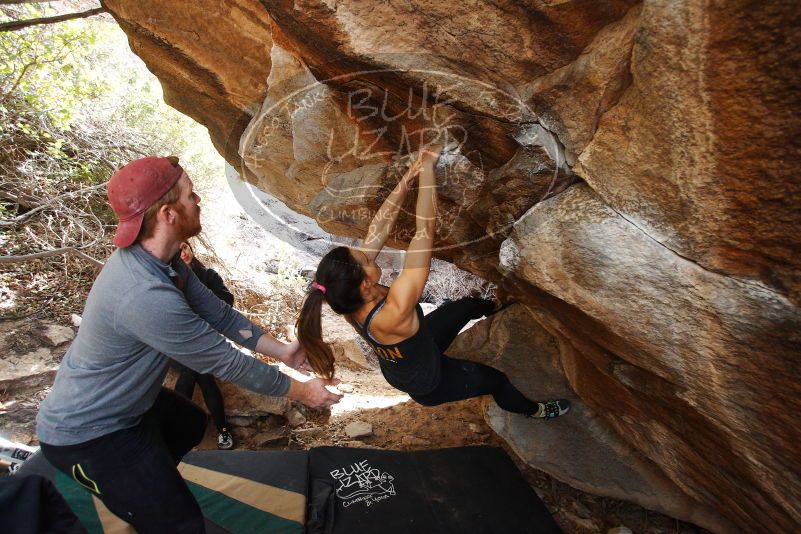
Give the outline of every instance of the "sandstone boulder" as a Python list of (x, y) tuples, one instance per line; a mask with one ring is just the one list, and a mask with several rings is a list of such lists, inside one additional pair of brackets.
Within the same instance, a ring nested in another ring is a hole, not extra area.
[(679, 2), (644, 2), (633, 42), (630, 70), (632, 81), (617, 103), (602, 116), (591, 142), (579, 157), (576, 170), (610, 206), (661, 244), (713, 271), (740, 278), (756, 280), (801, 303), (801, 233), (789, 229), (801, 227), (801, 183), (796, 170), (801, 159), (801, 115), (795, 112), (801, 105), (798, 65), (801, 61), (801, 12), (793, 2), (751, 4), (746, 2), (704, 4), (684, 0)]
[[(801, 522), (798, 426), (792, 417), (801, 409), (799, 317), (801, 282), (801, 184), (795, 175), (801, 152), (801, 127), (799, 79), (801, 11), (794, 2), (581, 1), (448, 4), (426, 0), (379, 4), (353, 0), (250, 0), (202, 1), (179, 11), (163, 0), (106, 0), (105, 4), (129, 36), (132, 47), (163, 82), (167, 101), (207, 125), (218, 149), (244, 178), (337, 235), (358, 237), (420, 143), (443, 138), (452, 145), (437, 172), (441, 195), (435, 255), (499, 283), (524, 302), (531, 318), (519, 331), (548, 348), (546, 361), (565, 378), (541, 383), (526, 363), (494, 361), (532, 395), (556, 384), (575, 397), (587, 440), (603, 442), (638, 484), (632, 494), (718, 531), (732, 530), (713, 513), (723, 514), (738, 530), (788, 532)], [(545, 460), (537, 442), (558, 443), (490, 412), (492, 423), (532, 465)], [(579, 462), (558, 472), (573, 483), (603, 488), (603, 473)], [(402, 249), (413, 226), (411, 198), (400, 217), (390, 245)], [(661, 499), (678, 488), (688, 496)]]
[(631, 84), (631, 75), (629, 71), (634, 34), (640, 23), (641, 4), (630, 9), (624, 18), (608, 25), (599, 32), (578, 58), (562, 67), (535, 79), (522, 90), (528, 105), (545, 127), (554, 132), (565, 148), (567, 163), (573, 165), (577, 157), (592, 139), (603, 115), (616, 104), (624, 91)]
[[(559, 192), (571, 182), (571, 171), (566, 164), (561, 143), (528, 113), (526, 104), (512, 94), (460, 76), (445, 80), (441, 74), (422, 69), (425, 59), (413, 69), (426, 88), (432, 86), (432, 102), (410, 94), (407, 101), (383, 87), (365, 86), (363, 75), (318, 79), (309, 65), (297, 57), (297, 43), (288, 43), (283, 29), (273, 31), (272, 64), (266, 100), (243, 134), (240, 147), (242, 176), (315, 220), (327, 231), (344, 235), (360, 235), (387, 194), (393, 188), (409, 163), (409, 153), (425, 142), (436, 140), (447, 145), (437, 170), (440, 199), (438, 229), (440, 256), (450, 259), (483, 256), (485, 261), (474, 266), (489, 273), (488, 251), (494, 251), (513, 223), (530, 205)], [(452, 98), (446, 101), (441, 96), (446, 81), (455, 82), (453, 86), (491, 93), (493, 98), (508, 101), (507, 109), (515, 109), (520, 122), (524, 116), (532, 123), (508, 123), (504, 119), (465, 113)], [(413, 198), (407, 199), (396, 232), (390, 237), (390, 246), (403, 247), (413, 233)], [(384, 71), (402, 68), (392, 62)]]
[(285, 414), (287, 419), (287, 423), (291, 428), (295, 428), (306, 423), (307, 421), (306, 417), (301, 411), (294, 407), (293, 407)]
[(528, 463), (575, 487), (591, 493), (627, 500), (672, 516), (720, 530), (725, 530), (727, 524), (715, 512), (692, 500), (655, 465), (623, 439), (575, 394), (565, 378), (562, 361), (564, 352), (575, 352), (568, 342), (548, 332), (524, 305), (515, 305), (488, 320), (480, 321), (458, 337), (448, 351), (451, 356), (480, 361), (504, 371), (523, 394), (532, 399), (568, 398), (573, 406), (567, 415), (553, 420), (530, 419), (504, 411), (492, 402), (487, 412), (487, 418), (492, 428), (506, 439), (514, 450)]
[[(561, 300), (561, 305), (534, 290), (528, 295), (556, 318), (540, 313), (537, 318), (578, 350), (562, 352), (562, 365), (575, 392), (630, 444), (661, 467), (674, 483), (699, 501), (711, 502), (719, 510), (741, 510), (737, 521), (745, 525), (748, 514), (756, 514), (756, 503), (774, 502), (773, 517), (791, 523), (800, 509), (786, 497), (798, 489), (796, 473), (786, 469), (801, 453), (801, 429), (793, 423), (799, 402), (799, 382), (788, 377), (797, 376), (797, 355), (801, 353), (801, 313), (786, 297), (764, 286), (711, 272), (667, 249), (609, 207), (585, 184), (532, 208), (519, 222), (501, 250), (501, 264), (508, 274)], [(768, 480), (763, 476), (765, 468), (774, 474)]]

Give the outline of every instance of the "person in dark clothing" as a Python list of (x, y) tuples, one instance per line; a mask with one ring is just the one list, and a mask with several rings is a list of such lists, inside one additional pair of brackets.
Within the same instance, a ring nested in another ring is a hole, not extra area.
[[(502, 409), (531, 417), (552, 418), (568, 413), (570, 402), (563, 399), (538, 402), (527, 399), (501, 371), (480, 363), (448, 357), (444, 352), (468, 321), (492, 314), (496, 309), (494, 301), (467, 298), (447, 303), (425, 317), (418, 303), (429, 275), (436, 221), (437, 192), (434, 170), (441, 148), (432, 147), (423, 150), (374, 216), (362, 246), (357, 248), (338, 247), (329, 252), (320, 262), (298, 319), (298, 338), (311, 366), (318, 375), (331, 379), (334, 373), (334, 354), (321, 337), (321, 307), (324, 300), (337, 313), (343, 315), (376, 352), (383, 375), (391, 385), (407, 393), (418, 403), (428, 406), (490, 394)], [(379, 285), (381, 270), (374, 261), (389, 236), (413, 179), (420, 174), (416, 210), (416, 232), (407, 249), (402, 272), (389, 287)]]
[(217, 272), (213, 268), (208, 268), (199, 260), (195, 256), (191, 245), (187, 242), (183, 242), (180, 247), (180, 254), (181, 260), (191, 268), (201, 282), (215, 294), (221, 300), (233, 308), (234, 296), (225, 285), (223, 280)]
[[(222, 394), (214, 376), (210, 374), (201, 374), (176, 362), (176, 366), (180, 372), (175, 387), (175, 391), (191, 400), (195, 384), (199, 386), (206, 405), (211, 415), (218, 434), (217, 439), (218, 449), (229, 450), (234, 447), (233, 437), (227, 428)], [(194, 255), (191, 245), (185, 241), (180, 246), (180, 257), (183, 262), (188, 265), (201, 282), (208, 288), (221, 300), (233, 308), (234, 296), (225, 285), (221, 277), (214, 269), (208, 268), (198, 259)]]

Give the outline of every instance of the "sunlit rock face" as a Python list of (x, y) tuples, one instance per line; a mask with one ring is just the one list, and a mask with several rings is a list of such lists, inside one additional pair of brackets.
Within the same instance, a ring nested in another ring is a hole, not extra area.
[(258, 0), (200, 0), (178, 4), (161, 0), (102, 0), (128, 37), (131, 48), (160, 80), (167, 103), (207, 127), (215, 147), (229, 162), (236, 161), (239, 138), (244, 127), (261, 104), (267, 89), (265, 81), (271, 69), (269, 53), (272, 45), (270, 22)]
[[(650, 459), (667, 470), (677, 485), (697, 500), (713, 503), (718, 510), (736, 510), (738, 503), (769, 494), (778, 484), (788, 492), (797, 491), (796, 462), (798, 453), (795, 405), (798, 399), (798, 361), (801, 314), (788, 299), (759, 284), (714, 273), (666, 249), (605, 204), (585, 183), (532, 208), (501, 247), (500, 259), (509, 283), (517, 281), (519, 291), (537, 287), (529, 296), (530, 302), (539, 304), (535, 318), (573, 349), (562, 352), (562, 364), (572, 386), (582, 399)], [(550, 295), (559, 299), (559, 307), (552, 307)], [(742, 525), (748, 519), (743, 514), (735, 522)]]
[[(508, 331), (524, 333), (529, 352), (514, 343), (478, 345), (495, 356), (475, 355), (502, 367), (532, 396), (539, 392), (538, 359), (546, 357), (571, 393), (609, 465), (622, 466), (604, 483), (603, 472), (571, 459), (570, 432), (565, 433), (562, 466), (557, 453), (546, 460), (535, 448), (539, 422), (510, 418), (490, 408), (487, 418), (526, 460), (586, 489), (623, 496), (718, 531), (793, 531), (801, 521), (801, 426), (797, 415), (801, 410), (801, 184), (796, 174), (801, 158), (801, 11), (794, 2), (582, 1), (491, 3), (330, 1), (201, 1), (177, 9), (168, 1), (105, 1), (130, 38), (132, 47), (161, 79), (169, 102), (208, 126), (218, 148), (245, 178), (336, 234), (359, 236), (420, 145), (438, 140), (448, 145), (437, 171), (440, 199), (436, 255), (504, 285), (523, 302)], [(413, 198), (406, 202), (390, 244), (401, 249), (413, 230)], [(627, 467), (632, 468), (629, 487), (619, 486)], [(510, 355), (530, 361), (511, 366)]]
[(591, 142), (580, 155), (576, 169), (606, 203), (667, 248), (715, 272), (760, 282), (801, 304), (801, 233), (791, 230), (801, 228), (801, 183), (797, 171), (801, 148), (801, 114), (795, 112), (801, 102), (799, 86), (801, 13), (797, 3), (780, 2), (757, 6), (742, 2), (701, 4), (694, 2), (645, 2), (631, 55), (631, 84), (613, 108), (601, 118)]

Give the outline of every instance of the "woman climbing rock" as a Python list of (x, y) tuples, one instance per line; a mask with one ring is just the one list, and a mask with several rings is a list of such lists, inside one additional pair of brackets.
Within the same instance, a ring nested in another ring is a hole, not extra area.
[[(503, 372), (480, 363), (448, 357), (444, 352), (468, 321), (497, 312), (494, 301), (467, 297), (444, 305), (425, 316), (418, 303), (429, 275), (435, 230), (437, 203), (435, 168), (442, 147), (434, 146), (423, 150), (375, 214), (361, 248), (336, 247), (321, 260), (297, 321), (298, 338), (312, 368), (320, 375), (330, 379), (334, 373), (334, 357), (331, 349), (321, 338), (321, 306), (325, 300), (336, 313), (343, 315), (376, 352), (383, 375), (392, 386), (407, 393), (418, 403), (429, 406), (490, 394), (502, 409), (531, 417), (550, 418), (565, 414), (570, 406), (568, 400), (531, 401), (515, 388)], [(416, 232), (407, 249), (402, 272), (389, 288), (378, 284), (382, 271), (375, 261), (389, 236), (408, 191), (419, 174), (416, 208)]]

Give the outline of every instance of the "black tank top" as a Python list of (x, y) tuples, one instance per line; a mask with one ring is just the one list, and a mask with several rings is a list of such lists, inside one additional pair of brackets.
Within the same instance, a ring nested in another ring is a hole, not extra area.
[(384, 297), (368, 314), (363, 325), (353, 322), (358, 332), (373, 348), (378, 358), (380, 367), (385, 378), (394, 387), (412, 395), (423, 395), (429, 393), (439, 384), (441, 372), (441, 353), (435, 341), (424, 320), (424, 315), (420, 304), (416, 305), (416, 311), (419, 321), (419, 329), (413, 336), (391, 345), (380, 344), (369, 332), (369, 326), (373, 317), (387, 301)]

